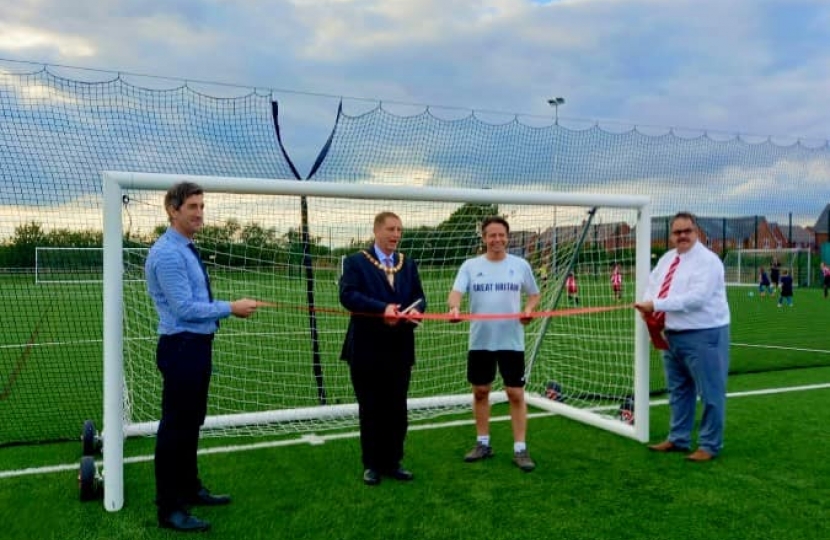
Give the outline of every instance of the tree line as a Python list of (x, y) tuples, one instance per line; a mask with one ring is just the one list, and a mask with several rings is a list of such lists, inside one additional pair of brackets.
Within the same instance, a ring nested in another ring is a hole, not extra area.
[[(233, 218), (219, 225), (206, 224), (196, 238), (201, 253), (213, 263), (231, 268), (255, 265), (274, 265), (301, 268), (308, 258), (318, 264), (337, 264), (341, 257), (368, 246), (372, 238), (354, 239), (346, 246), (336, 248), (323, 244), (321, 237), (308, 234), (301, 228), (291, 228), (281, 235), (275, 227), (265, 227), (256, 223), (243, 224)], [(455, 264), (476, 253), (481, 244), (479, 226), (482, 218), (499, 213), (497, 205), (485, 204), (464, 204), (436, 227), (423, 226), (405, 230), (399, 249), (416, 260), (428, 260), (435, 264)], [(70, 248), (101, 248), (103, 244), (103, 231), (90, 229), (75, 230), (64, 228), (46, 230), (43, 224), (33, 221), (16, 226), (12, 238), (0, 245), (0, 268), (31, 268), (35, 266), (35, 255), (37, 247)], [(123, 242), (125, 248), (147, 247), (167, 229), (166, 223), (155, 227), (150, 235), (144, 236), (126, 233)], [(78, 255), (79, 260), (95, 260)]]

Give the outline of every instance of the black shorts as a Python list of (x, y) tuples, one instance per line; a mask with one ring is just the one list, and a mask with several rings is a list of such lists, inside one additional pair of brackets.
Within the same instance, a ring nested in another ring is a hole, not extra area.
[(505, 386), (521, 388), (525, 385), (524, 371), (525, 367), (524, 351), (500, 350), (502, 351), (470, 350), (468, 354), (467, 365), (467, 379), (472, 385), (479, 386), (491, 384), (495, 379), (497, 366)]

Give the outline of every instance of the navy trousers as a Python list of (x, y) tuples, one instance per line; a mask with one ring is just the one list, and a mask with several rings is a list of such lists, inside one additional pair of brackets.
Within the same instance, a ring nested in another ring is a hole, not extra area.
[(157, 346), (157, 366), (163, 377), (161, 419), (157, 435), (155, 454), (156, 503), (161, 518), (174, 511), (182, 509), (187, 500), (197, 493), (202, 487), (198, 472), (197, 453), (200, 428), (205, 419), (212, 364), (212, 347), (213, 335), (183, 333), (161, 336)]

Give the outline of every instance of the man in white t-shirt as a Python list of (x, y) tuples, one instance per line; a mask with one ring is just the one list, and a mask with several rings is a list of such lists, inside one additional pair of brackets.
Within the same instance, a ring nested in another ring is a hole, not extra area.
[[(521, 318), (512, 317), (472, 320), (470, 324), (467, 377), (472, 386), (474, 398), (473, 407), (477, 433), (477, 444), (465, 457), (465, 461), (472, 462), (492, 457), (493, 451), (490, 443), (489, 428), (490, 411), (489, 396), (498, 367), (508, 398), (514, 438), (514, 463), (526, 473), (536, 468), (528, 453), (526, 442), (527, 412), (524, 394), (525, 344), (523, 325), (527, 324), (540, 299), (540, 293), (530, 265), (526, 260), (507, 253), (509, 226), (505, 219), (497, 216), (484, 219), (481, 229), (486, 251), (483, 255), (465, 261), (459, 270), (448, 298), (449, 313), (459, 317), (462, 298), (466, 292), (469, 296), (469, 311), (473, 314), (502, 314), (507, 315), (524, 314)], [(527, 297), (522, 309), (522, 294)]]

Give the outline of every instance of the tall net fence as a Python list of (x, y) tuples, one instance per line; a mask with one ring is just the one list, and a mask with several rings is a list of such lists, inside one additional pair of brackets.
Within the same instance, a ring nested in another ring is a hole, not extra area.
[[(101, 172), (105, 170), (131, 170), (209, 175), (214, 174), (270, 178), (295, 178), (293, 166), (285, 157), (277, 137), (275, 105), (270, 95), (253, 94), (238, 98), (214, 98), (183, 87), (162, 91), (143, 88), (116, 77), (106, 82), (85, 82), (58, 77), (45, 70), (26, 74), (0, 72), (0, 301), (6, 308), (0, 335), (0, 444), (32, 440), (63, 439), (76, 436), (85, 418), (100, 419), (102, 399), (102, 306), (101, 261), (102, 229)], [(165, 226), (164, 210), (158, 204), (157, 221), (140, 228), (126, 223), (127, 242), (153, 237), (155, 228)], [(69, 251), (43, 248), (76, 248)]]
[[(97, 252), (84, 249), (101, 247), (101, 170), (115, 170), (285, 179), (300, 177), (281, 143), (275, 96), (257, 92), (241, 97), (215, 97), (186, 86), (157, 90), (113, 74), (106, 82), (71, 79), (42, 70), (32, 73), (0, 72), (0, 300), (5, 307), (0, 338), (0, 444), (75, 438), (85, 418), (100, 420), (102, 396), (101, 361), (101, 286)], [(330, 138), (308, 175), (310, 180), (408, 185), (650, 195), (653, 203), (653, 252), (657, 256), (668, 248), (667, 217), (682, 208), (712, 220), (702, 239), (724, 258), (734, 249), (803, 247), (817, 253), (806, 272), (817, 277), (820, 243), (827, 240), (827, 223), (819, 218), (830, 199), (830, 149), (826, 143), (814, 146), (794, 141), (754, 140), (750, 137), (716, 137), (701, 133), (629, 129), (618, 133), (599, 126), (529, 125), (517, 118), (497, 124), (474, 115), (445, 119), (430, 110), (407, 116), (379, 107), (356, 115), (339, 110)], [(814, 329), (825, 308), (819, 288), (798, 287), (793, 309), (781, 309), (740, 287), (729, 291), (733, 320), (732, 372), (795, 368), (830, 364), (830, 338)], [(511, 231), (519, 244), (559, 261), (567, 226), (578, 228), (585, 220), (553, 210), (542, 218), (512, 222)], [(165, 226), (161, 201), (125, 201), (125, 249), (148, 246)], [(582, 283), (606, 287), (619, 244), (611, 246), (602, 240), (614, 219), (591, 228), (589, 246), (605, 246), (591, 257), (599, 263), (575, 269)], [(315, 224), (319, 240), (335, 257), (322, 263), (335, 281), (338, 257), (371, 235), (357, 232), (346, 241), (331, 232), (335, 225)], [(253, 223), (242, 207), (223, 225), (233, 228), (234, 240), (256, 250), (263, 233), (279, 223)], [(567, 379), (570, 367), (564, 364), (534, 378), (537, 383)], [(131, 219), (140, 204), (153, 204), (158, 221)], [(407, 232), (429, 225), (412, 212), (404, 224)], [(653, 357), (655, 392), (663, 385), (657, 356)], [(277, 241), (295, 242), (296, 228)], [(445, 291), (436, 291), (431, 304), (441, 304)], [(142, 359), (151, 377), (154, 358)], [(299, 208), (283, 209), (297, 221)], [(557, 357), (555, 346), (545, 353)]]
[[(681, 209), (698, 214), (702, 241), (732, 266), (735, 251), (750, 249), (799, 248), (816, 253), (827, 240), (830, 196), (830, 148), (826, 141), (816, 144), (736, 136), (722, 137), (668, 130), (650, 135), (636, 128), (614, 133), (596, 125), (579, 128), (558, 125), (534, 127), (516, 119), (496, 126), (479, 119), (475, 114), (450, 120), (442, 119), (428, 110), (416, 115), (398, 116), (380, 106), (370, 111), (352, 115), (341, 110), (324, 158), (313, 172), (311, 180), (495, 188), (517, 190), (543, 189), (614, 194), (646, 194), (652, 199), (652, 259), (670, 248), (669, 217)], [(827, 306), (816, 284), (821, 282), (819, 255), (798, 266), (794, 309), (778, 310), (775, 295), (760, 296), (745, 287), (730, 287), (728, 293), (732, 316), (732, 374), (830, 365), (830, 338), (815, 329), (811, 319), (824, 319)], [(555, 228), (550, 224), (534, 223), (516, 227), (550, 245)], [(652, 391), (660, 392), (664, 384), (659, 357), (653, 354)], [(751, 272), (756, 276), (760, 258)]]

